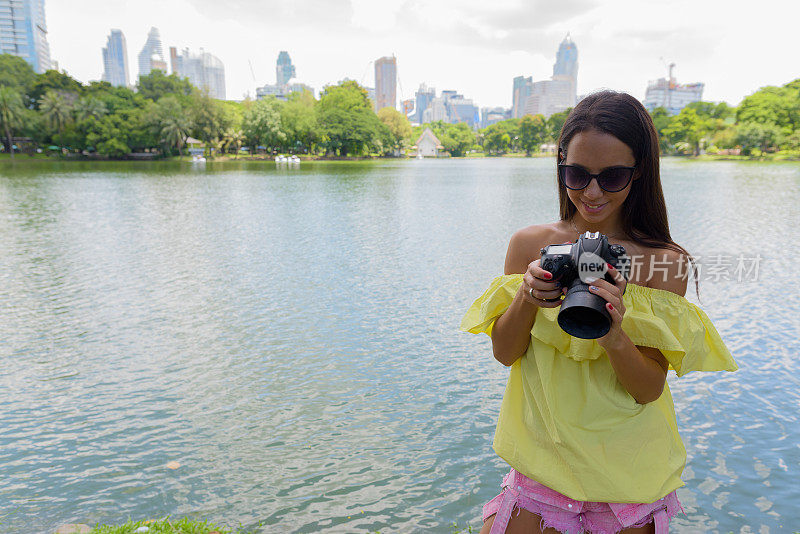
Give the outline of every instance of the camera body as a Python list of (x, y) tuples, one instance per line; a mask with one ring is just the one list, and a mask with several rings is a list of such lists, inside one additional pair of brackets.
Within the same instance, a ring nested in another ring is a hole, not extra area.
[(630, 270), (630, 259), (622, 245), (609, 243), (606, 235), (596, 232), (586, 232), (579, 236), (574, 243), (552, 244), (541, 249), (540, 267), (553, 275), (550, 281), (560, 281), (562, 286), (567, 288), (567, 293), (560, 307), (558, 322), (562, 329), (572, 336), (585, 339), (596, 339), (608, 333), (612, 320), (605, 306), (606, 302), (603, 298), (590, 292), (587, 285), (594, 279), (603, 278), (613, 285), (614, 281), (608, 272), (607, 263), (613, 265), (627, 281)]

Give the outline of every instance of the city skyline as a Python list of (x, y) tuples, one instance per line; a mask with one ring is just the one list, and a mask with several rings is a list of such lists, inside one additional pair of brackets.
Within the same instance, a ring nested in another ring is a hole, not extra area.
[[(610, 1), (602, 6), (592, 0), (576, 0), (546, 9), (507, 3), (489, 8), (471, 0), (458, 3), (448, 0), (426, 7), (427, 20), (423, 21), (414, 10), (422, 5), (416, 0), (378, 3), (341, 0), (300, 0), (289, 5), (238, 0), (224, 9), (209, 0), (178, 0), (156, 9), (156, 2), (143, 0), (135, 5), (87, 0), (87, 8), (76, 15), (63, 1), (46, 3), (51, 52), (62, 68), (81, 81), (100, 80), (103, 69), (97, 55), (111, 28), (121, 28), (132, 51), (139, 50), (151, 25), (160, 28), (163, 45), (212, 50), (225, 63), (228, 98), (239, 100), (247, 93), (255, 97), (255, 88), (273, 81), (276, 54), (287, 49), (297, 65), (302, 65), (302, 80), (319, 89), (349, 77), (368, 87), (373, 86), (374, 59), (394, 54), (397, 58), (398, 101), (412, 98), (421, 82), (441, 90), (454, 89), (482, 107), (511, 107), (511, 85), (515, 76), (532, 76), (534, 80), (549, 79), (558, 45), (568, 31), (582, 53), (576, 91), (579, 95), (601, 88), (623, 90), (642, 100), (649, 81), (666, 76), (666, 63), (676, 62), (676, 76), (683, 81), (705, 83), (705, 99), (735, 104), (764, 85), (780, 85), (797, 77), (796, 68), (770, 51), (790, 48), (789, 23), (780, 18), (766, 34), (759, 23), (770, 10), (770, 0), (759, 11), (740, 14), (735, 3), (722, 6), (695, 5), (688, 2), (654, 3), (644, 8), (626, 0)], [(81, 24), (81, 38), (74, 39), (74, 26)], [(687, 18), (684, 7), (694, 14)]]

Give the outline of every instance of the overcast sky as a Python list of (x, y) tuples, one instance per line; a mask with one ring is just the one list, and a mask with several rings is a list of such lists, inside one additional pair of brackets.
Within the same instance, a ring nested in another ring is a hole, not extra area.
[(624, 90), (642, 100), (648, 80), (666, 76), (665, 62), (675, 62), (678, 82), (705, 82), (704, 100), (738, 104), (743, 97), (766, 85), (782, 85), (800, 76), (796, 22), (798, 10), (791, 1), (599, 0), (281, 0), (46, 0), (46, 13), (51, 54), (61, 68), (84, 83), (102, 76), (102, 49), (111, 28), (122, 29), (127, 41), (130, 74), (133, 82), (138, 71), (137, 57), (151, 26), (159, 28), (167, 61), (169, 46), (203, 48), (224, 62), (228, 99), (242, 99), (247, 92), (253, 97), (257, 86), (275, 82), (275, 63), (280, 50), (287, 50), (296, 66), (298, 80), (319, 89), (346, 77), (374, 87), (374, 59), (393, 54), (397, 57), (399, 83), (398, 98), (411, 98), (421, 82), (440, 90), (453, 88), (482, 107), (510, 107), (513, 76), (532, 76), (534, 80), (549, 79), (559, 43), (569, 31), (579, 52), (578, 95), (602, 88)]

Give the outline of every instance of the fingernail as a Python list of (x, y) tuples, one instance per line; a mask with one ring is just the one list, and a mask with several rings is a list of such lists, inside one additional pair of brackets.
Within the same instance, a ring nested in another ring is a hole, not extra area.
[(589, 290), (594, 291), (598, 288), (595, 286), (591, 286), (590, 284), (589, 289)]
[(611, 310), (615, 309), (613, 307), (613, 306), (609, 303), (608, 302), (607, 307)]
[(552, 278), (552, 274), (551, 273), (546, 271), (544, 275), (548, 280)]
[(614, 268), (612, 267), (614, 266), (609, 263), (607, 263), (608, 268)]

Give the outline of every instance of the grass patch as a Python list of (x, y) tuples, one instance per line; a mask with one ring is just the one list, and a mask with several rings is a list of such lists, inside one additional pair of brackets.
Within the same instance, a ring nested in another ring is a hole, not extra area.
[[(96, 525), (91, 530), (91, 534), (137, 534), (141, 532), (148, 534), (243, 534), (251, 532), (241, 527), (234, 530), (205, 521), (184, 518), (177, 520), (172, 520), (168, 517), (160, 520), (151, 520), (129, 521), (120, 525)], [(146, 531), (140, 529), (146, 527)]]

